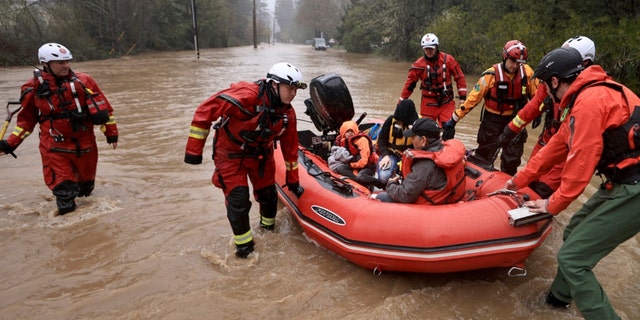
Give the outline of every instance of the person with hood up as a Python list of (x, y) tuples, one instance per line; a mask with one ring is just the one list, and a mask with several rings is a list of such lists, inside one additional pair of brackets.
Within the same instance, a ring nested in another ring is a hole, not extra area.
[(379, 181), (385, 185), (391, 176), (397, 173), (400, 161), (401, 161), (403, 152), (412, 146), (412, 137), (404, 137), (403, 133), (418, 118), (414, 102), (410, 99), (404, 99), (396, 107), (394, 114), (386, 119), (381, 128), (377, 139), (378, 153), (380, 158), (377, 164), (377, 177)]
[(352, 157), (339, 157), (348, 160), (344, 162), (333, 163), (329, 163), (330, 167), (336, 172), (352, 180), (369, 188), (382, 186), (375, 177), (375, 168), (377, 161), (377, 154), (374, 152), (372, 139), (366, 133), (360, 132), (356, 122), (350, 120), (344, 122), (339, 129), (339, 134), (336, 138), (335, 145), (343, 148), (332, 148), (332, 153), (331, 157), (338, 158), (337, 154), (342, 153), (345, 148)]

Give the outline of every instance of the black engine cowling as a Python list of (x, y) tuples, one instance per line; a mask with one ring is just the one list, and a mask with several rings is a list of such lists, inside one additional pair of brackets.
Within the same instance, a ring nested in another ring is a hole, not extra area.
[(305, 114), (309, 115), (316, 128), (324, 133), (331, 131), (338, 131), (342, 123), (352, 119), (354, 115), (354, 108), (352, 99), (348, 89), (344, 81), (338, 74), (332, 73), (328, 73), (319, 76), (311, 80), (310, 87), (310, 94), (311, 98), (304, 101), (307, 108)]

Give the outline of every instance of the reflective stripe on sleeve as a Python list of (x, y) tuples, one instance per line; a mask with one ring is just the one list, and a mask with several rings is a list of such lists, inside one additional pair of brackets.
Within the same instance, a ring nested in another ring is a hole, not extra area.
[(515, 116), (512, 121), (513, 125), (517, 127), (518, 128), (522, 128), (522, 127), (527, 124), (517, 115), (516, 114), (516, 118)]
[(12, 135), (14, 135), (18, 137), (23, 140), (28, 137), (31, 133), (32, 132), (26, 131), (23, 128), (16, 126), (13, 132), (12, 131)]
[(207, 129), (203, 129), (198, 127), (192, 126), (190, 126), (190, 130), (189, 137), (202, 140), (206, 139), (209, 133), (209, 130)]

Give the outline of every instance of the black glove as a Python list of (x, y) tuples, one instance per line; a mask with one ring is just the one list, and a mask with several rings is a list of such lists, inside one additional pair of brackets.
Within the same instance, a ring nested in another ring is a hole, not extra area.
[(287, 186), (288, 189), (295, 194), (297, 198), (301, 198), (299, 197), (303, 194), (304, 190), (300, 185), (299, 183), (288, 183)]
[(450, 119), (450, 120), (443, 124), (443, 130), (442, 139), (445, 140), (453, 139), (455, 135), (455, 128), (456, 122), (452, 119)]
[(18, 158), (17, 157), (14, 153), (15, 148), (11, 148), (6, 140), (0, 140), (0, 151), (4, 152), (5, 154), (9, 154), (13, 156), (14, 158)]
[(542, 119), (542, 116), (539, 116), (535, 118), (532, 122), (532, 128), (534, 129), (538, 127), (541, 123)]
[(496, 143), (498, 147), (503, 147), (513, 140), (517, 133), (511, 130), (509, 126), (507, 124), (504, 129), (502, 134), (499, 137), (497, 142)]

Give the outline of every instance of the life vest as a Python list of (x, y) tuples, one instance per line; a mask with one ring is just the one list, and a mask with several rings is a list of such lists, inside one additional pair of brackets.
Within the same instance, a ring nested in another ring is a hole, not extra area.
[(424, 190), (416, 203), (419, 204), (446, 204), (455, 203), (461, 200), (465, 193), (465, 162), (464, 157), (466, 150), (464, 144), (458, 140), (452, 139), (443, 141), (444, 146), (441, 150), (434, 152), (422, 150), (410, 149), (406, 150), (403, 155), (403, 161), (402, 174), (404, 178), (411, 172), (414, 162), (425, 159), (429, 159), (434, 161), (437, 167), (443, 170), (447, 178), (447, 183), (444, 188), (436, 190)]
[(368, 135), (364, 133), (359, 133), (354, 135), (348, 139), (336, 139), (336, 145), (344, 147), (348, 150), (350, 154), (354, 156), (354, 159), (351, 161), (358, 161), (360, 156), (360, 152), (357, 145), (354, 141), (361, 139), (366, 139), (368, 143), (370, 151), (369, 158), (367, 162), (368, 165), (377, 163), (378, 155), (374, 152), (373, 143), (372, 139)]
[(393, 153), (400, 157), (401, 157), (403, 152), (408, 149), (412, 147), (412, 137), (407, 137), (397, 138), (393, 135), (393, 131), (395, 127), (396, 121), (393, 117), (391, 124), (389, 132), (388, 141), (389, 141), (388, 150)]
[(446, 62), (448, 54), (442, 53), (438, 53), (436, 64), (440, 63), (440, 57), (442, 57), (442, 64), (432, 67), (426, 57), (423, 57), (426, 64), (422, 78), (422, 82), (420, 87), (423, 92), (423, 96), (428, 97), (436, 97), (438, 100), (438, 104), (444, 104), (450, 101), (454, 95), (452, 84), (447, 82), (447, 80), (450, 82), (450, 77), (447, 77), (447, 69)]
[(485, 96), (485, 107), (501, 115), (507, 111), (512, 111), (508, 114), (515, 114), (527, 103), (527, 77), (523, 65), (520, 64), (518, 73), (510, 80), (506, 72), (503, 67), (503, 63), (498, 63), (493, 66), (494, 71), (486, 71), (483, 75), (492, 73), (495, 77), (495, 84)]
[(614, 182), (619, 182), (629, 178), (629, 175), (634, 175), (636, 180), (640, 172), (640, 99), (633, 99), (636, 101), (629, 101), (629, 97), (636, 96), (629, 89), (613, 81), (600, 81), (587, 84), (578, 90), (570, 104), (563, 110), (565, 116), (573, 106), (575, 99), (581, 91), (588, 87), (602, 85), (611, 88), (620, 92), (624, 99), (624, 101), (629, 108), (630, 116), (627, 121), (619, 126), (606, 129), (603, 134), (603, 151), (596, 168), (599, 174), (603, 174), (610, 180)]
[(244, 117), (238, 121), (233, 121), (225, 122), (224, 118), (218, 126), (223, 129), (229, 140), (241, 147), (245, 153), (236, 155), (243, 157), (259, 156), (269, 152), (273, 149), (275, 139), (284, 132), (288, 123), (288, 119), (283, 109), (279, 110), (275, 108), (265, 107), (267, 104), (263, 97), (262, 104), (250, 109), (242, 105), (239, 100), (229, 95), (223, 93), (217, 96), (216, 98), (228, 101), (241, 110)]
[(36, 87), (34, 89), (37, 97), (41, 99), (46, 99), (49, 106), (49, 110), (41, 110), (39, 122), (47, 120), (53, 120), (68, 119), (75, 122), (82, 121), (82, 118), (88, 118), (93, 124), (100, 125), (107, 123), (110, 117), (108, 108), (104, 96), (93, 92), (85, 86), (79, 78), (71, 70), (69, 77), (63, 78), (55, 78), (51, 73), (44, 73), (36, 68), (34, 75)]

